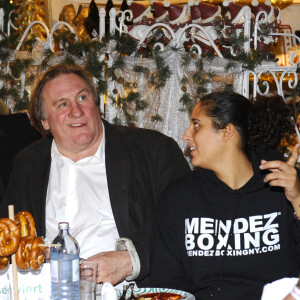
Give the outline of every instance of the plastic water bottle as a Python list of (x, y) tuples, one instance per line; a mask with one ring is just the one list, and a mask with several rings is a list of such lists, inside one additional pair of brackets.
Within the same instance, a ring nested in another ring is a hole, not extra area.
[(60, 246), (55, 246), (50, 248), (50, 258), (51, 280), (51, 299), (56, 300), (69, 299), (78, 300), (80, 299), (79, 280), (80, 275), (79, 268), (79, 248), (78, 244), (74, 238), (69, 234), (69, 223), (65, 222), (60, 222), (58, 226), (59, 232), (58, 236), (54, 239), (53, 244), (60, 244)]

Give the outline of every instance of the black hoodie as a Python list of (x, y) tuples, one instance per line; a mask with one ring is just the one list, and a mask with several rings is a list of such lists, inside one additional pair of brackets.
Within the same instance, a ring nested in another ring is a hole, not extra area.
[(263, 182), (263, 175), (258, 167), (262, 156), (252, 155), (254, 175), (243, 187), (237, 190), (233, 190), (220, 180), (210, 170), (198, 169), (172, 184), (164, 193), (164, 198), (159, 208), (153, 223), (153, 234), (151, 244), (151, 277), (153, 286), (181, 289), (190, 292), (195, 295), (196, 299), (249, 300), (260, 299), (263, 285), (283, 277), (298, 277), (300, 269), (298, 258), (300, 251), (300, 229), (299, 222), (294, 218), (292, 206), (286, 198), (282, 188), (271, 188)]

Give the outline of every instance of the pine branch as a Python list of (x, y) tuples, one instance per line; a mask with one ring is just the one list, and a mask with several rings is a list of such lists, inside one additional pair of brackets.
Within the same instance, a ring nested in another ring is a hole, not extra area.
[(151, 121), (155, 123), (160, 122), (164, 121), (163, 120), (163, 118), (158, 114), (151, 116)]

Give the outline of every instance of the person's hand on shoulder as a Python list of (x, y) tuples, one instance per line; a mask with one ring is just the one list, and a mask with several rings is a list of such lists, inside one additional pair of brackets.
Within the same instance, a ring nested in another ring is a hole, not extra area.
[(98, 266), (97, 279), (97, 283), (104, 282), (108, 282), (115, 285), (121, 282), (128, 276), (132, 274), (133, 269), (130, 257), (128, 251), (109, 251), (107, 252), (102, 252), (91, 257), (87, 260), (97, 261)]

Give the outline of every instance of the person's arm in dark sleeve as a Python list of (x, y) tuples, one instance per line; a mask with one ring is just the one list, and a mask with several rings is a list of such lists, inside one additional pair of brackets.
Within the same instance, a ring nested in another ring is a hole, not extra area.
[(175, 180), (185, 175), (191, 171), (188, 163), (177, 143), (173, 139), (169, 138), (162, 143), (161, 142), (160, 148), (158, 152), (156, 165), (157, 169), (157, 175), (156, 179), (157, 185), (157, 199), (161, 199), (161, 195), (168, 185)]
[[(164, 137), (157, 148), (156, 156), (155, 161), (155, 169), (154, 178), (156, 186), (156, 190), (155, 201), (153, 209), (153, 212), (162, 194), (165, 189), (170, 183), (186, 174), (191, 171), (189, 166), (181, 150), (176, 142), (172, 139), (168, 137)], [(133, 239), (132, 241), (137, 251), (140, 262), (140, 272), (136, 280), (141, 280), (149, 275), (149, 259), (150, 237), (150, 227), (148, 232), (146, 233), (147, 237), (142, 241), (136, 241)], [(149, 215), (149, 219), (154, 217)]]
[(20, 185), (22, 181), (23, 181), (21, 175), (22, 177), (21, 167), (19, 167), (23, 164), (18, 160), (18, 155), (17, 155), (14, 160), (11, 175), (10, 173), (10, 178), (9, 183), (6, 189), (5, 190), (3, 198), (0, 204), (0, 216), (1, 218), (6, 217), (8, 217), (8, 206), (13, 204), (14, 206), (14, 211), (18, 213), (21, 209), (21, 205), (20, 201), (21, 201), (20, 195), (21, 191)]
[(290, 209), (290, 213), (289, 217), (291, 221), (290, 222), (290, 233), (291, 241), (294, 246), (292, 249), (293, 252), (294, 250), (294, 255), (297, 261), (297, 264), (300, 271), (300, 220), (294, 215), (294, 211), (292, 207)]
[(178, 238), (178, 226), (177, 228), (178, 221), (176, 212), (178, 209), (172, 198), (174, 198), (174, 195), (166, 192), (162, 201), (163, 203), (159, 206), (152, 225), (151, 243), (150, 254), (150, 269), (151, 285), (156, 287), (173, 288), (185, 290), (188, 285), (187, 280), (188, 277), (184, 268), (180, 253), (180, 243), (183, 243)]

